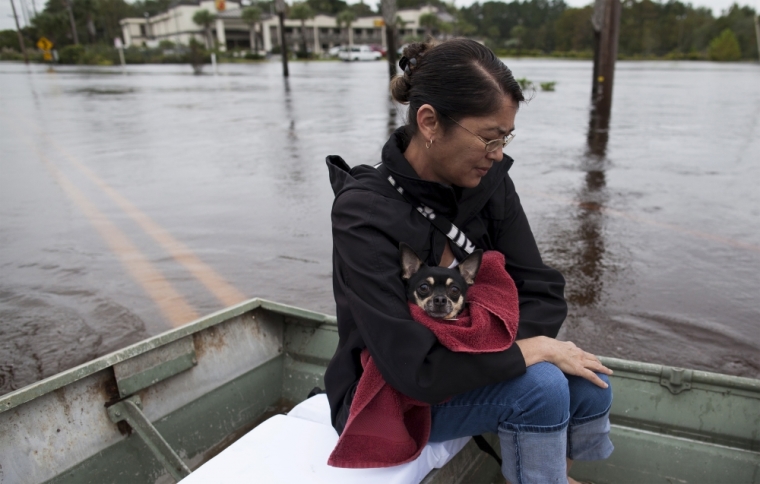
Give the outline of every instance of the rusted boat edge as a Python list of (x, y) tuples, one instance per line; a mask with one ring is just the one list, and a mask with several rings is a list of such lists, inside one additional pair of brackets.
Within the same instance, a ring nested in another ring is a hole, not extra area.
[(56, 390), (116, 364), (205, 329), (259, 308), (289, 317), (306, 319), (332, 325), (336, 324), (336, 318), (332, 316), (258, 298), (253, 298), (228, 308), (215, 312), (179, 327), (162, 333), (77, 366), (4, 395), (0, 397), (0, 414)]

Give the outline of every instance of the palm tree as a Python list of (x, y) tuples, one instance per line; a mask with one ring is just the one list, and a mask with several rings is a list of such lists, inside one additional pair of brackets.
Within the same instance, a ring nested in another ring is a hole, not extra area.
[(344, 24), (347, 30), (349, 47), (353, 46), (353, 37), (352, 33), (351, 28), (352, 23), (356, 20), (356, 16), (352, 10), (346, 9), (337, 14), (336, 19), (336, 23), (339, 30)]
[(243, 9), (241, 16), (243, 21), (249, 26), (250, 47), (253, 52), (258, 52), (258, 36), (256, 32), (255, 26), (261, 21), (262, 11), (258, 6), (250, 6)]
[(203, 27), (206, 40), (206, 45), (207, 49), (212, 49), (214, 44), (211, 34), (210, 26), (214, 21), (214, 16), (207, 10), (203, 9), (197, 11), (193, 16), (193, 22), (198, 25)]
[(397, 49), (396, 38), (397, 38), (395, 21), (397, 18), (397, 4), (396, 0), (381, 0), (381, 12), (383, 17), (384, 25), (386, 35), (387, 51), (386, 55), (389, 68), (389, 75), (392, 80), (397, 73), (396, 66)]
[(426, 37), (431, 37), (433, 30), (438, 28), (440, 24), (440, 21), (438, 17), (435, 13), (427, 13), (419, 16), (419, 25), (425, 28), (425, 33)]
[(310, 6), (305, 2), (297, 2), (299, 3), (294, 3), (289, 12), (289, 18), (301, 21), (301, 51), (303, 55), (306, 55), (307, 50), (305, 21), (314, 18), (314, 12)]

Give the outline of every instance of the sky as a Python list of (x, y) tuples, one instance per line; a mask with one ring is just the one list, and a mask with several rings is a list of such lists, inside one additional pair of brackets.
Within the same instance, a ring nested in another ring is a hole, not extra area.
[[(9, 29), (15, 29), (10, 0), (0, 0), (0, 30)], [(696, 6), (704, 6), (712, 9), (715, 16), (719, 16), (722, 10), (726, 9), (737, 0), (695, 0), (690, 3)], [(25, 4), (30, 14), (33, 12), (32, 0), (12, 0), (15, 2), (21, 26), (25, 25), (24, 17), (21, 10), (21, 3)], [(580, 7), (592, 3), (592, 0), (565, 0), (567, 4), (573, 7)], [(753, 6), (756, 10), (760, 10), (760, 0), (739, 0), (738, 4)], [(476, 0), (455, 0), (455, 4), (459, 7), (466, 6), (472, 4)], [(35, 0), (38, 9), (42, 9), (46, 0)], [(349, 0), (349, 3), (357, 3), (358, 1)], [(366, 3), (371, 4), (372, 0), (367, 0)]]

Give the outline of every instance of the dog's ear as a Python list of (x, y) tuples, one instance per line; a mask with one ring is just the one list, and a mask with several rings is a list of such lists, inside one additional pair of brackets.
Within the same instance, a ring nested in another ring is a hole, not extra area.
[(412, 248), (404, 242), (399, 243), (401, 269), (402, 273), (402, 279), (408, 280), (419, 270), (422, 265), (422, 262)]
[(469, 285), (475, 284), (474, 283), (482, 261), (483, 250), (476, 250), (462, 261), (458, 266), (459, 271), (462, 276)]

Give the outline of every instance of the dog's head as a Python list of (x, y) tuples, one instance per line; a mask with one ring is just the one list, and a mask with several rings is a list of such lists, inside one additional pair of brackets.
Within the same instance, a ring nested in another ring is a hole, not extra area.
[(455, 268), (431, 267), (424, 264), (410, 246), (402, 242), (400, 246), (400, 257), (402, 277), (406, 284), (408, 300), (415, 303), (433, 318), (454, 319), (464, 308), (467, 290), (474, 282), (482, 260), (483, 250), (476, 250), (466, 258)]

